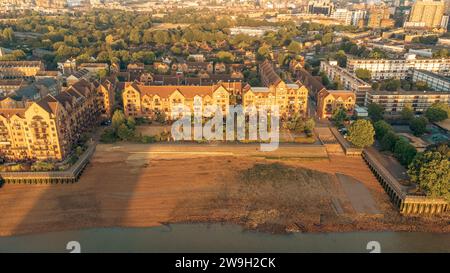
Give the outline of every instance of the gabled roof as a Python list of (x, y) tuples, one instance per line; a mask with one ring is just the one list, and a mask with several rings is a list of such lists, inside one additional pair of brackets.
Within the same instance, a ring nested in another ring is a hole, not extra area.
[(261, 76), (262, 75), (266, 78), (267, 82), (266, 85), (277, 85), (282, 81), (278, 74), (275, 71), (271, 63), (267, 60), (265, 60), (259, 67)]
[(145, 85), (141, 85), (135, 82), (128, 85), (132, 87), (136, 90), (141, 93), (142, 96), (146, 95), (149, 96), (157, 95), (162, 98), (168, 98), (174, 92), (178, 90), (185, 98), (193, 98), (196, 96), (203, 96), (210, 95), (214, 92), (221, 86), (228, 91), (228, 88), (224, 85), (220, 84), (207, 86), (190, 86), (184, 85), (162, 86), (153, 85), (149, 86)]
[(348, 98), (352, 98), (354, 101), (356, 98), (356, 96), (354, 92), (349, 90), (323, 90), (318, 94), (319, 98), (323, 98), (329, 95), (332, 95), (336, 100), (340, 98), (343, 100), (348, 100)]

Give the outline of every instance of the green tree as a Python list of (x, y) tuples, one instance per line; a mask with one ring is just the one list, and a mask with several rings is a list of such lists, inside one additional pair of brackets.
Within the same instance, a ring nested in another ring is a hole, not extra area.
[(428, 123), (428, 120), (424, 117), (413, 117), (415, 118), (411, 119), (410, 124), (409, 126), (415, 136), (419, 136), (423, 135), (426, 131), (426, 127)]
[(423, 91), (428, 90), (429, 88), (427, 82), (423, 81), (418, 81), (416, 82), (415, 83), (415, 87), (418, 89), (416, 90)]
[(447, 116), (450, 117), (450, 105), (446, 104), (448, 103), (440, 102), (436, 102), (438, 103), (434, 103), (431, 107), (430, 105), (431, 108), (436, 108), (441, 109), (447, 112)]
[(359, 119), (351, 124), (348, 130), (348, 140), (354, 144), (356, 146), (362, 148), (372, 145), (374, 141), (374, 136), (375, 132), (372, 124), (369, 120)]
[(374, 123), (374, 125), (375, 135), (377, 139), (381, 140), (388, 132), (393, 130), (391, 125), (385, 121), (384, 120), (380, 120)]
[(448, 113), (443, 109), (434, 105), (432, 105), (426, 110), (425, 115), (431, 123), (432, 122), (437, 122), (442, 121), (448, 118)]
[(395, 156), (399, 161), (402, 165), (407, 166), (411, 163), (417, 153), (415, 147), (410, 144), (407, 140), (403, 138), (399, 138), (395, 144), (393, 151)]
[(131, 117), (131, 116), (127, 118), (126, 124), (128, 128), (134, 131), (136, 127), (136, 122), (134, 118), (135, 117)]
[(347, 57), (344, 50), (340, 50), (336, 53), (335, 57), (336, 61), (337, 61), (339, 66), (345, 68), (347, 64)]
[(305, 132), (308, 136), (312, 136), (312, 133), (315, 126), (315, 122), (313, 118), (310, 118), (305, 121), (305, 123), (304, 128)]
[(291, 41), (291, 42), (287, 48), (288, 51), (297, 55), (301, 53), (302, 47), (301, 43), (295, 41)]
[(368, 114), (371, 119), (375, 122), (383, 119), (384, 113), (384, 109), (381, 105), (374, 103), (372, 103), (368, 105)]
[(217, 53), (217, 57), (219, 61), (227, 63), (231, 63), (235, 60), (235, 56), (230, 52), (224, 51), (220, 51)]
[(139, 30), (137, 29), (133, 29), (130, 33), (129, 39), (130, 43), (137, 45), (141, 42), (141, 35)]
[(397, 79), (389, 79), (385, 81), (380, 85), (380, 89), (382, 90), (391, 91), (398, 91), (401, 86), (401, 81)]
[(450, 202), (450, 164), (449, 157), (436, 151), (427, 151), (415, 157), (412, 163), (409, 165), (408, 174), (411, 180), (419, 185), (419, 188), (425, 192), (428, 196), (435, 197), (442, 197)]
[(145, 64), (152, 64), (156, 57), (154, 52), (145, 50), (143, 51), (134, 52), (131, 57), (131, 61), (135, 63), (141, 62)]
[(262, 45), (257, 51), (257, 55), (258, 59), (262, 60), (263, 59), (269, 59), (270, 57), (271, 50), (270, 46), (266, 45)]
[(410, 122), (414, 117), (414, 111), (410, 106), (406, 106), (402, 109), (401, 114), (402, 121), (403, 120)]
[(336, 108), (332, 114), (332, 115), (331, 119), (337, 127), (339, 127), (343, 126), (344, 121), (348, 120), (348, 117), (346, 111), (342, 108)]
[(170, 38), (169, 34), (165, 31), (156, 31), (154, 35), (154, 40), (157, 44), (162, 45), (170, 43)]
[(116, 110), (113, 115), (112, 118), (112, 127), (116, 130), (118, 129), (120, 125), (124, 124), (126, 121), (126, 119), (124, 113), (120, 110)]
[(10, 28), (5, 28), (2, 33), (2, 35), (3, 39), (7, 41), (7, 42), (11, 42), (14, 41), (15, 37), (13, 29), (9, 27)]
[(371, 74), (370, 70), (366, 69), (356, 69), (355, 72), (356, 76), (361, 79), (365, 81), (369, 81), (371, 78)]
[(378, 82), (374, 82), (373, 84), (372, 82), (371, 88), (372, 86), (372, 90), (377, 91), (380, 89), (380, 84)]
[(83, 148), (81, 146), (77, 146), (75, 150), (75, 153), (77, 157), (80, 157), (83, 153)]
[(323, 45), (327, 45), (332, 43), (333, 41), (333, 35), (330, 31), (330, 33), (327, 33), (323, 35), (321, 40)]
[(383, 150), (389, 151), (393, 151), (395, 147), (396, 142), (400, 139), (399, 138), (393, 131), (388, 131), (383, 137), (380, 142), (381, 142), (381, 146)]
[(117, 136), (122, 140), (127, 141), (125, 140), (130, 140), (133, 135), (133, 131), (129, 128), (128, 128), (126, 124), (123, 123), (118, 127), (117, 132)]
[(439, 49), (439, 50), (433, 53), (433, 58), (446, 58), (450, 56), (448, 49), (442, 48), (444, 49)]

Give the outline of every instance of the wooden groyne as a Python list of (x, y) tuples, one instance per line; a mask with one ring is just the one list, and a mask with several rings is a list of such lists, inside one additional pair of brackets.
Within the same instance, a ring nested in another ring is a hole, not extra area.
[(447, 201), (441, 198), (433, 198), (421, 195), (415, 195), (407, 193), (401, 186), (399, 182), (378, 160), (371, 152), (366, 149), (361, 153), (363, 158), (378, 180), (390, 198), (395, 207), (399, 209), (400, 213), (404, 215), (431, 215), (444, 213), (450, 209), (450, 206)]

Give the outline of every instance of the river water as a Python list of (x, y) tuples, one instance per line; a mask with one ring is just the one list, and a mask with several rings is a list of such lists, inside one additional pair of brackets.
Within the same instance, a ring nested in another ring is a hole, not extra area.
[(69, 231), (6, 237), (0, 237), (0, 252), (69, 252), (65, 247), (70, 240), (80, 242), (81, 252), (235, 252), (369, 252), (366, 247), (368, 242), (373, 241), (379, 242), (382, 252), (450, 252), (450, 234), (390, 232), (361, 232), (339, 233), (317, 233), (277, 235), (251, 231), (244, 231), (241, 227), (234, 225), (210, 224), (176, 224), (176, 225), (146, 228), (97, 228)]

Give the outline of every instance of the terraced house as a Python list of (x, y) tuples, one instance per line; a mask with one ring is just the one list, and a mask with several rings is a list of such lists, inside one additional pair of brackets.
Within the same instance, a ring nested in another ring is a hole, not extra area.
[(0, 78), (4, 79), (27, 78), (35, 77), (38, 72), (45, 70), (44, 65), (41, 61), (0, 61)]
[(283, 81), (275, 71), (272, 64), (266, 60), (259, 67), (259, 71), (261, 80), (266, 87), (251, 87), (244, 90), (243, 101), (244, 106), (254, 105), (257, 107), (263, 105), (270, 106), (275, 105), (279, 106), (280, 115), (283, 117), (287, 117), (297, 113), (306, 116), (307, 114), (307, 103), (309, 90), (299, 81), (293, 84), (288, 84)]
[(281, 80), (278, 84), (271, 85), (268, 87), (251, 87), (247, 85), (244, 89), (243, 102), (243, 106), (246, 107), (253, 105), (257, 108), (264, 106), (271, 106), (278, 105), (280, 115), (283, 119), (297, 113), (305, 117), (307, 114), (307, 109), (308, 89), (298, 81), (296, 84), (287, 84)]
[(79, 140), (83, 132), (90, 128), (98, 122), (100, 112), (97, 97), (97, 92), (93, 84), (85, 80), (81, 80), (57, 95), (49, 95), (37, 101), (16, 101), (10, 98), (0, 101), (0, 153), (3, 158), (11, 160), (36, 159), (39, 160), (62, 160), (68, 156), (71, 152), (75, 143)]
[(216, 84), (205, 86), (171, 85), (167, 86), (152, 86), (142, 85), (135, 82), (131, 83), (126, 83), (123, 94), (124, 112), (126, 116), (143, 117), (153, 119), (158, 112), (164, 112), (169, 119), (172, 111), (176, 105), (181, 104), (188, 106), (193, 112), (193, 102), (196, 97), (201, 98), (203, 103), (203, 108), (208, 105), (217, 105), (221, 108), (224, 115), (228, 114), (231, 96), (242, 95), (242, 103), (245, 108), (252, 105), (257, 107), (266, 106), (279, 105), (280, 115), (286, 116), (295, 113), (306, 115), (307, 99), (308, 89), (299, 83), (295, 84), (287, 84), (281, 81), (278, 84), (267, 87), (252, 87), (248, 85), (244, 86), (239, 82), (220, 82)]
[(230, 95), (240, 93), (241, 85), (234, 83), (225, 83), (219, 82), (218, 84), (207, 86), (193, 86), (181, 85), (159, 86), (152, 85), (150, 86), (142, 85), (135, 82), (131, 83), (126, 83), (122, 96), (123, 96), (124, 112), (126, 116), (150, 118), (151, 119), (155, 118), (158, 112), (164, 112), (169, 119), (173, 109), (180, 104), (186, 105), (193, 111), (194, 98), (202, 98), (203, 107), (209, 105), (216, 105), (220, 107), (224, 116), (228, 112), (230, 101)]
[(355, 93), (349, 90), (328, 90), (324, 89), (318, 92), (317, 99), (317, 116), (320, 118), (330, 118), (337, 109), (343, 109), (349, 116), (353, 115), (355, 107), (356, 97)]
[(111, 78), (109, 79), (105, 79), (99, 82), (95, 81), (94, 84), (96, 88), (97, 92), (97, 104), (100, 109), (101, 118), (104, 120), (112, 118), (112, 113), (114, 104), (115, 94), (117, 83), (115, 78)]

